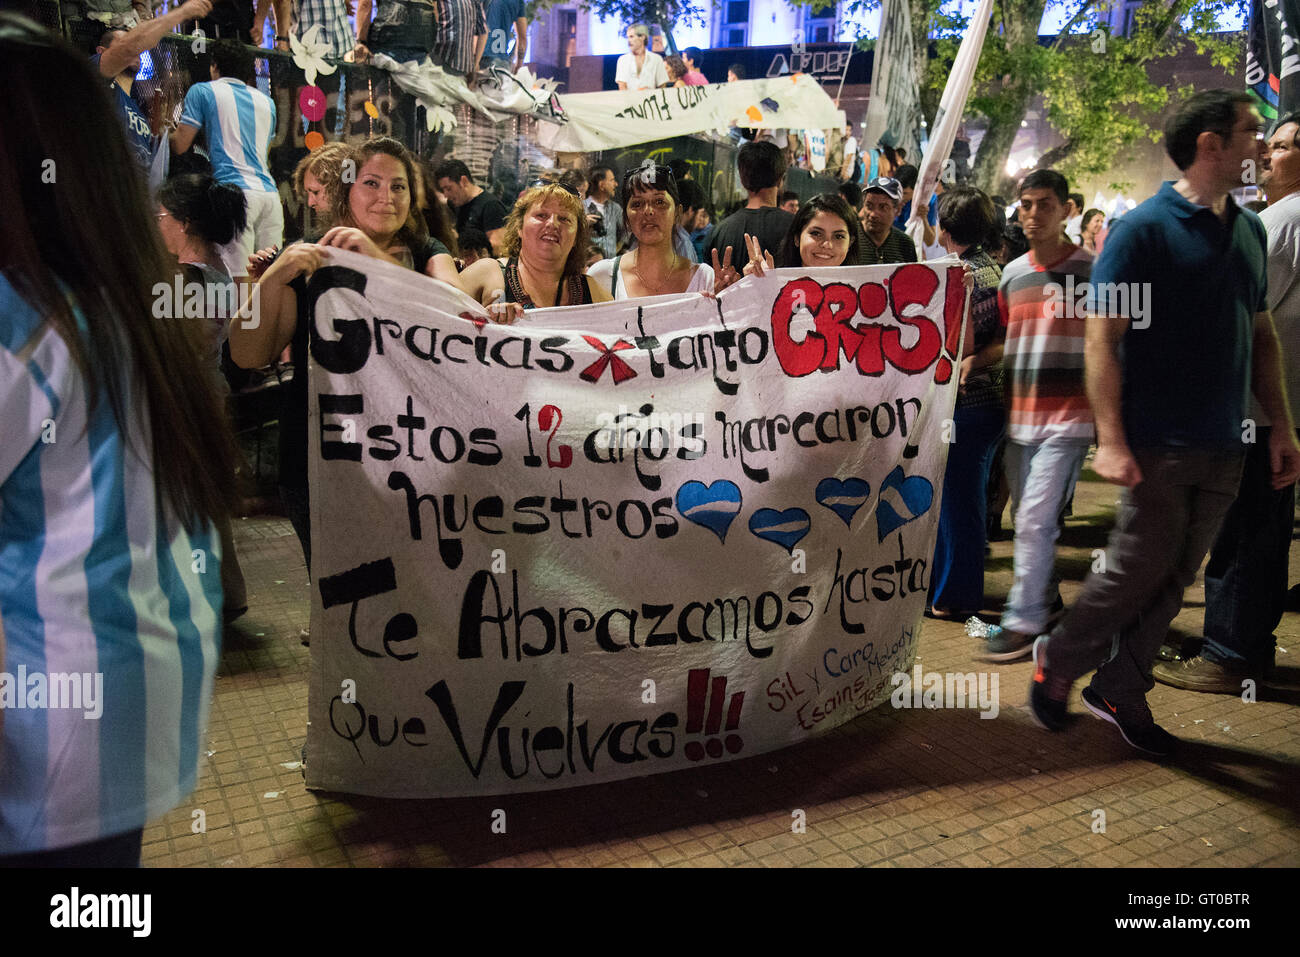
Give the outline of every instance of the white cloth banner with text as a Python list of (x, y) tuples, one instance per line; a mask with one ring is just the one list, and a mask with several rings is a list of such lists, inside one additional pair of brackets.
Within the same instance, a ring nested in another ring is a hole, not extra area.
[(395, 797), (461, 796), (577, 786), (759, 754), (834, 728), (891, 697), (893, 676), (912, 666), (929, 581), (967, 295), (959, 262), (782, 271), (744, 280), (719, 297), (669, 296), (532, 312), (517, 326), (485, 325), (483, 308), (440, 282), (352, 253), (333, 251), (307, 287), (311, 347), (309, 406), (313, 587), (307, 780), (309, 787)]
[(805, 73), (727, 83), (633, 91), (609, 91), (558, 96), (566, 122), (561, 125), (542, 124), (537, 128), (538, 142), (546, 149), (563, 152), (595, 152), (732, 126), (775, 129), (840, 128), (845, 124), (844, 115), (817, 80)]

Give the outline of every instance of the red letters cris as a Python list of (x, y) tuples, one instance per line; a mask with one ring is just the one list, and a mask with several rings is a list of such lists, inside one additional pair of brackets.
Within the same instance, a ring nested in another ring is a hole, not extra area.
[[(938, 275), (930, 268), (916, 263), (900, 267), (883, 283), (865, 283), (857, 290), (843, 282), (822, 285), (808, 277), (787, 283), (773, 304), (772, 320), (773, 348), (783, 370), (791, 377), (803, 377), (816, 370), (836, 371), (842, 357), (856, 364), (860, 375), (877, 376), (884, 372), (885, 362), (909, 374), (916, 374), (935, 364), (934, 380), (941, 384), (949, 381), (959, 346), (966, 295), (961, 267), (948, 267), (943, 307), (943, 336), (934, 321), (923, 314), (905, 315), (907, 307), (927, 308), (939, 287)], [(791, 321), (800, 305), (812, 314), (815, 328), (797, 343), (790, 336)], [(849, 324), (860, 313), (867, 321), (881, 317), (889, 308), (898, 324), (867, 323)], [(917, 329), (918, 337), (910, 348), (902, 345), (904, 331), (899, 324)]]

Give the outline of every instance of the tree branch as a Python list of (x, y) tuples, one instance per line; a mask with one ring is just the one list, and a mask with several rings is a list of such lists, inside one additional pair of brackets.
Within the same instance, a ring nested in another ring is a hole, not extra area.
[(1086, 0), (1079, 9), (1063, 27), (1050, 49), (1054, 52), (1060, 47), (1064, 40), (1069, 34), (1072, 27), (1083, 18), (1083, 16), (1089, 9), (1097, 4), (1100, 0)]

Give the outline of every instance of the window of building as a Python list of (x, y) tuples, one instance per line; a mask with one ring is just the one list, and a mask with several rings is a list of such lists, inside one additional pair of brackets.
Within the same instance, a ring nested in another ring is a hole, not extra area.
[(750, 0), (728, 0), (719, 6), (720, 11), (717, 36), (719, 45), (727, 47), (741, 47), (746, 45), (750, 11)]
[(570, 65), (576, 50), (577, 18), (577, 12), (573, 9), (561, 9), (559, 13), (559, 35), (562, 66), (567, 69)]

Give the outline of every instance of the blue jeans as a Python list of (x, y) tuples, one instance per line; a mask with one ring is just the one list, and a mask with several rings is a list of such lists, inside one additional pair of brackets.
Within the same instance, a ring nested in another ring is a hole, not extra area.
[(1037, 444), (1025, 444), (1013, 440), (1006, 443), (1005, 460), (1014, 518), (1014, 579), (1001, 620), (1003, 629), (1034, 635), (1040, 634), (1046, 626), (1050, 607), (1059, 595), (1054, 570), (1055, 547), (1064, 510), (1091, 442), (1083, 439), (1054, 437)]
[(1237, 669), (1262, 670), (1274, 664), (1275, 646), (1274, 630), (1282, 618), (1288, 584), (1288, 565), (1295, 511), (1295, 485), (1279, 490), (1272, 489), (1268, 444), (1271, 428), (1262, 426), (1256, 434), (1257, 442), (1248, 448), (1239, 492), (1226, 515), (1212, 548), (1205, 573), (1206, 604), (1203, 629), (1206, 639), (1201, 655), (1211, 662)]
[(931, 578), (930, 603), (940, 610), (977, 611), (984, 606), (984, 550), (987, 539), (987, 482), (994, 454), (1005, 427), (1006, 413), (1000, 405), (965, 408), (959, 405), (954, 413), (954, 440), (949, 449)]

